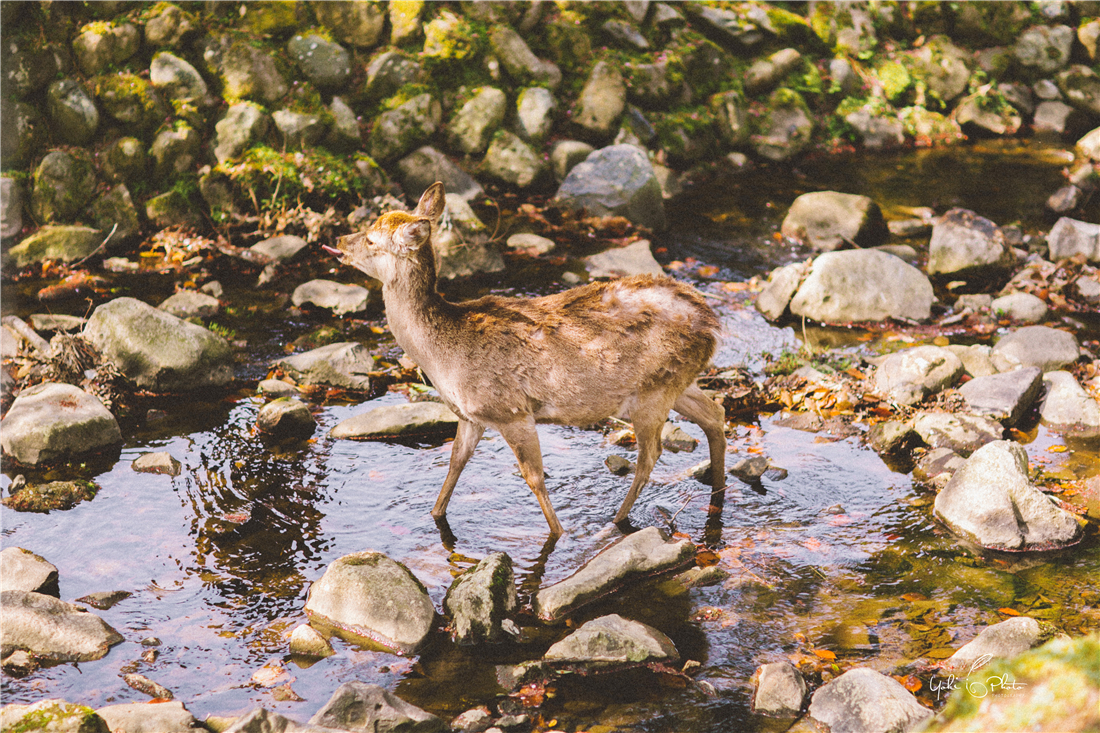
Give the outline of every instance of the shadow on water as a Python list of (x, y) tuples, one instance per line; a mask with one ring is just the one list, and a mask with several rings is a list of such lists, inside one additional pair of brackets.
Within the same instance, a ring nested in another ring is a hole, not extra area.
[[(403, 402), (400, 394), (387, 394), (367, 404), (325, 404), (315, 411), (320, 425), (312, 439), (270, 446), (252, 430), (261, 401), (244, 392), (219, 399), (157, 403), (165, 418), (134, 417), (119, 455), (51, 471), (49, 478), (92, 477), (102, 488), (93, 500), (48, 516), (3, 511), (3, 545), (26, 547), (59, 567), (61, 597), (70, 600), (95, 591), (126, 590), (134, 594), (100, 615), (127, 638), (100, 661), (42, 669), (26, 679), (3, 678), (5, 703), (57, 697), (94, 706), (145, 699), (121, 682), (121, 674), (139, 671), (171, 689), (197, 716), (241, 714), (259, 704), (304, 722), (346, 680), (378, 683), (446, 719), (499, 695), (494, 666), (536, 658), (568, 629), (540, 626), (527, 611), (518, 617), (529, 641), (476, 651), (455, 646), (440, 632), (416, 658), (405, 659), (336, 642), (336, 655), (313, 663), (288, 658), (287, 635), (301, 621), (308, 587), (336, 557), (373, 548), (405, 563), (424, 584), (438, 609), (455, 574), (492, 551), (512, 556), (522, 600), (567, 575), (622, 533), (610, 521), (629, 484), (602, 465), (609, 453), (633, 459), (633, 452), (607, 443), (603, 431), (547, 426), (540, 428), (549, 492), (567, 534), (550, 543), (540, 507), (518, 474), (513, 454), (498, 434), (488, 433), (464, 472), (442, 526), (429, 516), (450, 458), (451, 445), (334, 441), (326, 433), (340, 421), (376, 405)], [(634, 527), (662, 523), (715, 550), (729, 577), (718, 585), (688, 590), (675, 580), (652, 583), (585, 610), (578, 622), (609, 612), (622, 612), (667, 632), (712, 694), (676, 675), (643, 670), (562, 680), (542, 712), (560, 730), (610, 729), (664, 731), (778, 730), (777, 725), (749, 713), (755, 666), (808, 651), (803, 638), (841, 659), (889, 671), (912, 668), (932, 650), (968, 641), (1005, 606), (1055, 621), (1068, 631), (1097, 627), (1097, 599), (1088, 589), (1100, 566), (1095, 539), (1039, 562), (985, 555), (957, 545), (932, 519), (929, 495), (854, 439), (834, 440), (777, 426), (771, 416), (731, 423), (730, 456), (763, 455), (788, 474), (749, 485), (732, 478), (723, 501), (688, 475), (701, 454), (665, 452), (630, 516)], [(690, 257), (719, 268), (717, 279), (743, 280), (808, 253), (777, 242), (774, 235), (790, 201), (804, 191), (829, 188), (871, 195), (889, 211), (899, 206), (966, 206), (1001, 223), (1042, 226), (1041, 203), (1057, 181), (1059, 165), (1006, 145), (1003, 150), (963, 148), (860, 158), (807, 160), (789, 175), (766, 169), (695, 193), (672, 211), (673, 228), (654, 242), (665, 262)], [(318, 326), (309, 316), (285, 313), (285, 302), (243, 284), (225, 297), (242, 308), (222, 321), (248, 343), (244, 379), (258, 379), (288, 342)], [(797, 348), (802, 333), (770, 326), (740, 300), (715, 298), (726, 331), (715, 363), (760, 371), (765, 353)], [(141, 453), (167, 450), (184, 465), (178, 477), (136, 473), (130, 465)], [(1039, 427), (1024, 445), (1035, 461), (1059, 440)], [(1084, 446), (1064, 464), (1081, 476), (1100, 470)], [(377, 349), (392, 348), (362, 323), (341, 328)], [(161, 639), (157, 661), (142, 661), (140, 639)], [(679, 422), (684, 431), (702, 441), (696, 425)], [(276, 691), (288, 684), (301, 701)], [(252, 677), (264, 665), (275, 673)], [(546, 280), (531, 290), (558, 287)]]

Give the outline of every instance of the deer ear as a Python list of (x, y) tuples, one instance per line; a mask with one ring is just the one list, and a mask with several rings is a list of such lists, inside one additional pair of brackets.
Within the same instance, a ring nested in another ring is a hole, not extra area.
[(414, 212), (415, 215), (427, 218), (434, 222), (440, 218), (443, 213), (446, 201), (444, 187), (442, 183), (437, 181), (430, 186), (422, 195)]
[(400, 226), (394, 235), (393, 242), (401, 253), (408, 253), (416, 250), (431, 238), (431, 223), (426, 219), (421, 218)]

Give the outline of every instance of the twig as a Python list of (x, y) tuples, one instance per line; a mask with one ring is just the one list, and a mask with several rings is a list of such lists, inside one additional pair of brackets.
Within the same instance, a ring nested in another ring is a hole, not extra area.
[(117, 230), (118, 226), (118, 222), (115, 222), (111, 230), (101, 244), (84, 258), (72, 264), (71, 267), (77, 267), (81, 265), (96, 254), (105, 247)]

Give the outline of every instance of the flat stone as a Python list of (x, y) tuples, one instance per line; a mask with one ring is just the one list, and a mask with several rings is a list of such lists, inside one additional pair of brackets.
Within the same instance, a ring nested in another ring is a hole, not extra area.
[(72, 385), (46, 382), (21, 391), (0, 423), (0, 444), (4, 453), (19, 463), (29, 465), (65, 460), (116, 445), (122, 441), (121, 431), (115, 418), (97, 398)]
[(640, 622), (626, 619), (616, 614), (610, 614), (589, 621), (565, 638), (550, 647), (542, 659), (555, 666), (564, 665), (580, 665), (588, 667), (610, 667), (658, 662), (675, 663), (679, 658), (679, 654), (671, 640), (660, 631)]
[(365, 347), (355, 342), (339, 342), (281, 359), (275, 362), (275, 366), (282, 368), (300, 384), (320, 384), (349, 389), (364, 391), (370, 391), (370, 380), (369, 373), (375, 370), (375, 360)]
[(992, 358), (1000, 371), (1005, 371), (1015, 365), (1040, 367), (1044, 372), (1056, 371), (1076, 361), (1080, 352), (1076, 339), (1071, 333), (1046, 326), (1026, 326), (1007, 334), (997, 341), (992, 350)]
[(100, 618), (75, 605), (44, 594), (15, 590), (0, 592), (0, 629), (2, 633), (0, 657), (6, 657), (17, 649), (25, 650), (40, 658), (58, 662), (71, 662), (90, 661), (103, 657), (111, 646), (125, 640), (122, 636)]
[(427, 401), (395, 405), (381, 406), (342, 421), (332, 428), (329, 434), (334, 439), (366, 440), (423, 435), (453, 435), (457, 432), (458, 418), (451, 410), (441, 403)]
[(586, 257), (584, 260), (590, 276), (616, 278), (642, 274), (657, 275), (665, 275), (664, 270), (652, 255), (649, 240), (639, 240), (625, 247), (611, 249)]
[(962, 362), (955, 354), (941, 347), (931, 346), (919, 346), (888, 355), (877, 368), (874, 377), (876, 389), (887, 398), (904, 405), (911, 405), (954, 384), (962, 373)]
[(125, 733), (193, 733), (202, 726), (179, 700), (158, 701), (149, 702), (121, 704), (102, 707), (95, 711), (106, 723), (110, 731), (125, 731)]
[(848, 671), (817, 690), (813, 695), (808, 716), (814, 721), (825, 725), (831, 733), (886, 733), (906, 730), (933, 715), (933, 711), (923, 707), (905, 687), (892, 678), (867, 668), (856, 668)]
[(1028, 367), (1009, 372), (974, 378), (959, 388), (959, 392), (966, 401), (971, 412), (977, 415), (987, 416), (999, 421), (1008, 428), (1014, 426), (1028, 410), (1041, 391), (1043, 379), (1042, 371), (1037, 367)]
[(448, 726), (443, 720), (403, 700), (380, 686), (354, 681), (345, 683), (336, 690), (330, 699), (309, 721), (309, 725), (322, 728), (377, 733), (435, 733), (447, 730)]
[(291, 301), (297, 308), (305, 304), (332, 311), (334, 315), (339, 316), (366, 311), (369, 303), (369, 291), (364, 287), (320, 279), (315, 279), (297, 286), (293, 292)]
[(0, 551), (0, 591), (16, 590), (40, 593), (53, 596), (59, 596), (57, 568), (40, 556), (23, 548), (11, 546)]
[(316, 428), (316, 420), (311, 413), (308, 406), (295, 397), (280, 397), (263, 406), (258, 413), (256, 425), (260, 431), (269, 435), (280, 437), (292, 437), (307, 438), (312, 435)]
[(177, 477), (181, 472), (181, 463), (168, 452), (162, 451), (143, 454), (133, 461), (132, 466), (134, 471), (145, 473), (164, 474)]
[(936, 412), (921, 412), (914, 416), (911, 423), (913, 429), (930, 448), (947, 448), (963, 456), (969, 455), (985, 444), (1002, 439), (1003, 426), (997, 421), (982, 416)]

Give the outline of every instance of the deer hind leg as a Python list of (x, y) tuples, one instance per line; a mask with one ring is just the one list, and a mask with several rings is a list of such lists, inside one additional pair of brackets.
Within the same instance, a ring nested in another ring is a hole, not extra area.
[(696, 384), (692, 384), (675, 402), (672, 409), (698, 425), (703, 430), (708, 442), (711, 468), (710, 481), (714, 492), (725, 488), (725, 456), (727, 444), (725, 434), (725, 414), (723, 408), (708, 397)]
[(484, 427), (460, 418), (456, 436), (452, 448), (448, 473), (431, 513), (434, 518), (439, 519), (445, 516), (448, 504), (458, 479), (484, 432)]
[(617, 524), (626, 521), (630, 510), (647, 482), (654, 466), (662, 451), (661, 440), (661, 430), (667, 418), (669, 409), (667, 400), (664, 395), (659, 394), (646, 400), (641, 399), (631, 415), (638, 448), (638, 454), (634, 478), (629, 490), (613, 521)]
[(535, 495), (549, 526), (551, 537), (557, 537), (563, 534), (563, 529), (555, 514), (545, 487), (542, 456), (534, 417), (529, 417), (502, 425), (496, 426), (516, 456), (521, 474)]

